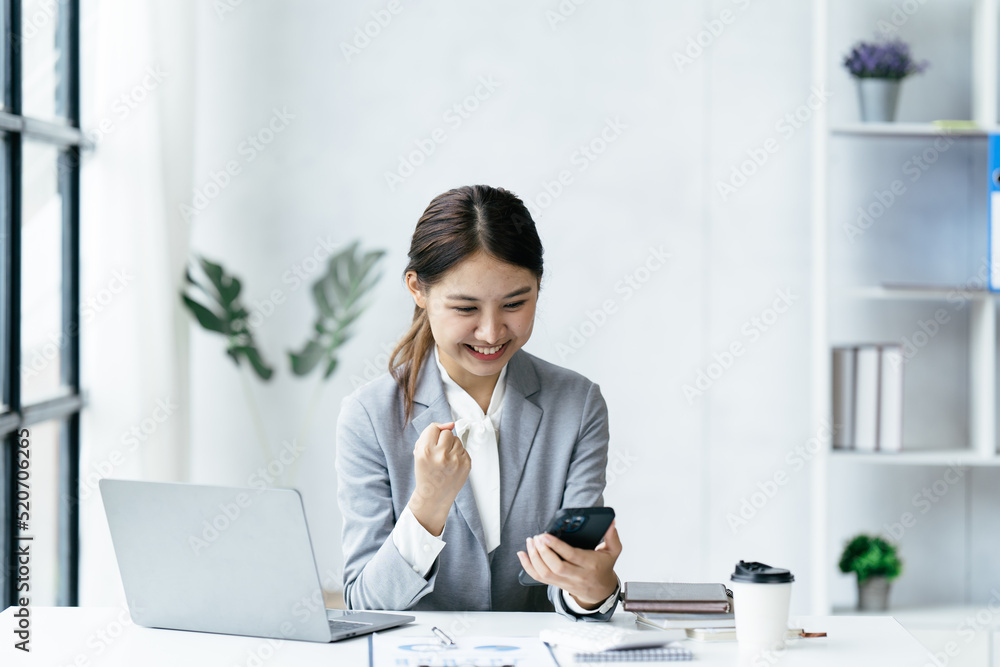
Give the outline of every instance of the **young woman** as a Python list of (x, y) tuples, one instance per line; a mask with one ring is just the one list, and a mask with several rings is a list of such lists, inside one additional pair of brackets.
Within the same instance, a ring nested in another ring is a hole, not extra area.
[[(434, 198), (416, 225), (404, 278), (415, 304), (412, 326), (393, 352), (389, 372), (352, 392), (342, 403), (337, 430), (338, 501), (343, 515), (344, 583), (346, 604), (351, 609), (552, 611), (583, 620), (608, 620), (616, 605), (620, 583), (613, 568), (622, 547), (613, 523), (597, 550), (578, 550), (542, 531), (559, 508), (602, 506), (609, 434), (606, 405), (598, 386), (583, 376), (540, 359), (522, 350), (531, 335), (542, 271), (542, 248), (533, 221), (521, 200), (506, 190), (479, 185), (457, 188)], [(517, 579), (521, 569), (546, 586), (521, 586)]]

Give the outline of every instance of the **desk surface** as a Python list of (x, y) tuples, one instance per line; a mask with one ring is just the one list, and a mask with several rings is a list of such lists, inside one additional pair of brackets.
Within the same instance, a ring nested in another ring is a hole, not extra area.
[[(322, 644), (153, 629), (134, 626), (124, 608), (31, 608), (30, 655), (13, 648), (14, 607), (0, 612), (0, 664), (70, 667), (209, 665), (279, 667), (295, 665), (329, 665), (363, 667), (368, 664), (368, 638), (361, 637), (330, 644)], [(736, 643), (707, 643), (684, 641), (694, 653), (697, 664), (748, 667), (844, 666), (857, 667), (892, 665), (896, 667), (922, 667), (933, 663), (927, 651), (891, 617), (800, 617), (790, 619), (794, 626), (829, 633), (827, 638), (796, 640), (774, 659), (740, 660)], [(537, 636), (539, 630), (573, 623), (555, 614), (488, 612), (416, 612), (417, 622), (388, 632), (427, 636), (433, 624), (455, 635)], [(618, 610), (611, 623), (635, 630), (634, 614)]]

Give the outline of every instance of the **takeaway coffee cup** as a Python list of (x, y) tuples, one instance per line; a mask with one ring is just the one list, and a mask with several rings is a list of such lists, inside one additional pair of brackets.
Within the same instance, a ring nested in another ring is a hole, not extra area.
[(783, 648), (787, 629), (791, 587), (795, 577), (787, 570), (756, 562), (739, 561), (730, 579), (730, 586), (733, 592), (737, 640), (741, 649), (760, 650)]

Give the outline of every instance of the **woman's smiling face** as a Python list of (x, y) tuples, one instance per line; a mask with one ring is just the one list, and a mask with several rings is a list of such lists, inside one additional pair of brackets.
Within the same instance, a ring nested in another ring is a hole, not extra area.
[(413, 271), (406, 274), (406, 282), (417, 305), (426, 310), (432, 333), (439, 350), (442, 364), (457, 383), (467, 389), (478, 381), (473, 376), (483, 378), (498, 375), (511, 356), (527, 342), (531, 334), (538, 294), (539, 281), (530, 270), (501, 261), (481, 251), (468, 257), (450, 269), (438, 283), (428, 290), (421, 290)]

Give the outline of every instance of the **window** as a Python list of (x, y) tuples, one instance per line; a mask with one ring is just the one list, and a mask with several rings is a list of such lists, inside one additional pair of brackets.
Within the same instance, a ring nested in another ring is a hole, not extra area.
[(0, 2), (3, 46), (0, 50), (0, 90), (4, 91), (0, 108), (0, 413), (2, 496), (0, 500), (0, 556), (6, 576), (0, 578), (1, 608), (15, 604), (17, 588), (16, 548), (27, 545), (30, 553), (29, 594), (32, 605), (76, 605), (78, 600), (78, 548), (79, 414), (82, 407), (79, 372), (79, 305), (80, 153), (85, 141), (79, 126), (79, 0), (8, 0)]

